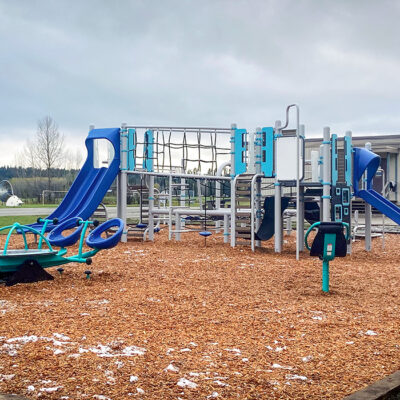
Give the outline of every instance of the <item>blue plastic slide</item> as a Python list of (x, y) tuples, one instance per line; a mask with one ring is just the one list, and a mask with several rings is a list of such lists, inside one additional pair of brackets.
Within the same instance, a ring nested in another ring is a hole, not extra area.
[[(400, 225), (400, 208), (395, 205), (377, 192), (372, 189), (372, 180), (380, 164), (380, 156), (364, 148), (354, 148), (354, 155), (353, 183), (355, 196), (359, 197), (385, 215), (396, 223)], [(364, 189), (359, 189), (359, 182), (365, 172), (367, 174), (365, 182), (366, 184)]]
[[(63, 200), (54, 212), (46, 218), (52, 220), (57, 219), (59, 223), (74, 217), (78, 217), (87, 220), (95, 211), (118, 174), (120, 166), (120, 128), (108, 128), (106, 129), (94, 129), (90, 131), (85, 143), (88, 153), (87, 158), (81, 170)], [(108, 167), (94, 168), (94, 139), (107, 139), (113, 145), (114, 151), (114, 157)], [(39, 230), (44, 226), (40, 223), (29, 225)], [(50, 222), (46, 228), (46, 231), (51, 231), (55, 226)]]

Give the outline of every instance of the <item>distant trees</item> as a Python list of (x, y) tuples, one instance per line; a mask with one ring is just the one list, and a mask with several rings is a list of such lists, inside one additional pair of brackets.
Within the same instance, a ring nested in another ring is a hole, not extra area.
[(28, 166), (45, 170), (47, 178), (47, 189), (51, 190), (51, 170), (57, 168), (63, 164), (65, 151), (64, 150), (64, 136), (59, 132), (58, 125), (50, 116), (45, 116), (44, 118), (38, 121), (36, 135), (32, 140), (28, 140), (24, 153), (25, 159)]

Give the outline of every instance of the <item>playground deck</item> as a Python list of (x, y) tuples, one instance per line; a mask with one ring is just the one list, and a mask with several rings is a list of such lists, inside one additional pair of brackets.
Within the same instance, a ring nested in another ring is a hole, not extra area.
[(391, 373), (400, 368), (400, 252), (398, 235), (387, 235), (386, 251), (382, 252), (380, 239), (373, 239), (373, 252), (365, 253), (362, 243), (356, 243), (352, 257), (336, 259), (331, 263), (331, 294), (321, 293), (321, 261), (304, 255), (296, 262), (294, 236), (287, 238), (283, 255), (274, 255), (271, 242), (254, 254), (246, 247), (233, 248), (222, 244), (221, 236), (209, 238), (204, 249), (204, 239), (195, 234), (186, 234), (181, 243), (169, 242), (163, 230), (153, 243), (130, 242), (98, 255), (91, 267), (93, 280), (84, 279), (85, 265), (68, 265), (62, 278), (52, 267), (55, 280), (0, 289), (0, 392), (16, 393), (34, 399), (172, 399), (339, 399)]

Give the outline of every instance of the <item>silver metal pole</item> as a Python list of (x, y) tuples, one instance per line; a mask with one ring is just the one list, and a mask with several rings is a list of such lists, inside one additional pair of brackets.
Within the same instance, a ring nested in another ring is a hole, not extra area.
[[(371, 251), (371, 226), (372, 210), (371, 205), (366, 202), (365, 203), (365, 250), (367, 251)], [(371, 151), (371, 144), (372, 143), (368, 142), (365, 144), (365, 148)], [(366, 187), (366, 182), (367, 174), (366, 172), (363, 178), (363, 183)]]
[[(221, 208), (221, 182), (216, 180), (215, 184), (216, 198), (215, 202), (215, 206), (216, 210)], [(222, 176), (223, 170), (226, 167), (231, 165), (231, 163), (229, 162), (223, 162), (218, 168), (217, 173), (216, 171), (216, 176)], [(220, 228), (221, 224), (221, 221), (217, 220), (219, 221), (216, 221), (216, 228)], [(219, 229), (216, 231), (219, 232)]]
[(118, 210), (120, 214), (119, 218), (121, 218), (124, 223), (125, 228), (121, 239), (122, 242), (127, 242), (127, 220), (126, 216), (127, 208), (127, 172), (126, 174), (127, 166), (127, 157), (128, 141), (127, 134), (126, 123), (121, 124), (121, 165), (122, 167), (119, 174), (119, 188), (120, 200)]
[(236, 191), (235, 193), (237, 177), (236, 176), (233, 180), (232, 178), (231, 187), (231, 246), (234, 247), (236, 246)]
[(330, 160), (330, 127), (324, 127), (323, 132), (323, 178), (322, 176), (323, 182), (322, 181), (323, 189), (323, 221), (326, 222), (331, 220), (330, 215), (330, 205), (331, 201), (330, 197), (331, 179), (330, 169), (331, 165)]
[(224, 215), (224, 243), (228, 243), (229, 229), (229, 217), (228, 215)]
[(235, 248), (236, 242), (236, 234), (235, 230), (236, 226), (236, 202), (235, 191), (236, 187), (235, 166), (235, 145), (234, 141), (235, 137), (235, 130), (238, 126), (235, 124), (231, 124), (231, 233), (231, 246)]
[[(350, 228), (350, 238), (349, 242), (347, 246), (347, 254), (351, 254), (352, 252), (352, 243), (353, 241), (351, 235), (355, 233), (354, 232), (352, 233)], [(349, 205), (350, 225), (351, 226), (352, 206), (352, 197), (350, 192)], [(348, 137), (352, 138), (352, 132), (350, 131), (346, 131), (345, 135)], [(351, 166), (348, 166), (346, 167), (351, 169), (351, 176), (352, 178), (353, 166), (351, 162)], [(352, 185), (352, 181), (351, 180), (350, 185)], [(352, 192), (352, 190), (349, 191)]]
[[(275, 181), (275, 186), (274, 209), (274, 238), (275, 252), (280, 253), (282, 249), (282, 226), (281, 203), (281, 186), (276, 176)], [(275, 123), (275, 135), (281, 135), (281, 121), (277, 120)], [(274, 168), (275, 174), (277, 173), (276, 168), (276, 141), (274, 141), (275, 150), (274, 153), (275, 154), (274, 161)]]
[[(299, 188), (298, 196), (297, 217), (296, 229), (298, 233), (297, 236), (297, 245), (298, 251), (304, 251), (304, 216), (305, 212), (304, 195), (304, 185)], [(300, 136), (305, 137), (305, 126), (300, 124)], [(302, 156), (303, 161), (304, 163), (304, 155)], [(304, 149), (301, 149), (301, 153), (302, 151)]]
[(154, 176), (149, 176), (149, 222), (148, 226), (149, 230), (149, 240), (154, 241), (154, 216), (152, 212), (154, 207)]
[[(301, 223), (300, 222), (301, 217), (300, 214), (300, 157), (301, 153), (300, 144), (300, 130), (299, 111), (299, 107), (295, 104), (296, 110), (296, 128), (297, 152), (296, 175), (296, 216), (296, 260), (299, 260), (300, 242), (301, 241), (300, 228)], [(304, 227), (303, 230), (304, 233)], [(303, 159), (304, 161), (304, 156)]]
[[(255, 232), (257, 233), (260, 227), (261, 223), (261, 174), (258, 175), (260, 175), (256, 182), (256, 221)], [(255, 243), (256, 247), (261, 247), (261, 241), (257, 239)]]

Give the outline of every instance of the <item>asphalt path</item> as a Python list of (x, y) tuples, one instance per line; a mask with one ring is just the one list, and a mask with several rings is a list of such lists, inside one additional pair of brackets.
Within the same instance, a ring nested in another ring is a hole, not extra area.
[[(49, 215), (56, 209), (54, 208), (20, 208), (16, 207), (14, 208), (0, 208), (0, 216), (28, 216), (45, 215)], [(140, 209), (137, 207), (127, 207), (127, 217), (132, 218), (139, 217)], [(113, 218), (117, 216), (117, 211), (116, 207), (107, 207), (107, 210), (109, 218)]]

